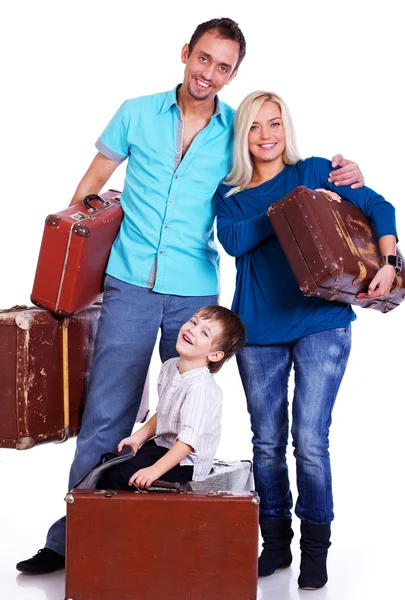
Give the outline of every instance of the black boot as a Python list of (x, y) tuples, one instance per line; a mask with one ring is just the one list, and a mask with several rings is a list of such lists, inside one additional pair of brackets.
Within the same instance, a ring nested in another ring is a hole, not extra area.
[(272, 575), (277, 569), (289, 567), (292, 561), (292, 556), (290, 548), (290, 544), (294, 534), (291, 528), (291, 519), (260, 520), (260, 526), (263, 539), (263, 550), (258, 562), (258, 577)]
[(318, 589), (322, 587), (326, 584), (328, 579), (326, 565), (328, 549), (331, 545), (330, 540), (330, 524), (313, 524), (305, 521), (301, 521), (301, 538), (300, 542), (301, 552), (301, 556), (300, 575), (298, 579), (298, 584), (301, 589)]

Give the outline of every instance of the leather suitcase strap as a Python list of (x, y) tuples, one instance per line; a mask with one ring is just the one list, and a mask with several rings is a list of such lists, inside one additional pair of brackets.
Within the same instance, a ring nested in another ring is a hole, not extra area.
[(63, 389), (64, 426), (65, 434), (64, 441), (68, 439), (70, 435), (70, 431), (69, 402), (69, 371), (68, 348), (68, 334), (69, 318), (64, 318), (62, 325), (62, 367)]

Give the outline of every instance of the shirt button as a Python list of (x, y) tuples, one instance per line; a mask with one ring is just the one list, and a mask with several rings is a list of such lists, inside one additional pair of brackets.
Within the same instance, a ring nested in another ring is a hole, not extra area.
[(163, 254), (163, 251), (159, 251), (159, 254)]
[(180, 152), (179, 150), (176, 150), (176, 151), (177, 156)]
[(165, 225), (164, 228), (167, 229), (168, 227), (168, 225)]
[(169, 200), (169, 203), (172, 204), (173, 204), (173, 200)]
[(176, 181), (178, 178), (177, 174), (175, 177)]

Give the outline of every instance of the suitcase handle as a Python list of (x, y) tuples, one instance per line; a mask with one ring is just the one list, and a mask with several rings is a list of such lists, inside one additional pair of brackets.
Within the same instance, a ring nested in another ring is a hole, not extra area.
[(149, 494), (148, 493), (163, 491), (168, 492), (173, 492), (181, 494), (190, 494), (192, 490), (190, 484), (186, 483), (183, 484), (177, 483), (168, 482), (160, 480), (155, 480), (148, 489), (142, 489), (137, 486), (133, 484), (137, 492)]
[(90, 203), (90, 201), (95, 200), (97, 200), (106, 206), (110, 206), (110, 202), (109, 202), (105, 200), (100, 196), (96, 194), (91, 194), (86, 196), (83, 200), (83, 202), (85, 206), (88, 210), (94, 211), (97, 209), (93, 207), (92, 207)]

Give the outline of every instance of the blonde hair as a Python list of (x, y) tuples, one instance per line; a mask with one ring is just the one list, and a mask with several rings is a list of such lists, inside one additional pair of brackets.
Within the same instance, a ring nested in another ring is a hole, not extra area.
[(231, 172), (224, 181), (224, 185), (235, 186), (225, 195), (228, 196), (243, 190), (249, 185), (253, 178), (254, 164), (248, 148), (248, 134), (256, 116), (262, 105), (265, 101), (270, 101), (278, 105), (280, 109), (282, 121), (286, 137), (286, 146), (282, 157), (285, 164), (295, 164), (300, 158), (296, 144), (295, 133), (291, 116), (287, 106), (280, 96), (272, 92), (260, 91), (255, 91), (246, 96), (240, 105), (237, 111), (234, 122), (235, 132), (235, 137), (233, 151), (233, 164)]

